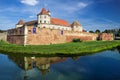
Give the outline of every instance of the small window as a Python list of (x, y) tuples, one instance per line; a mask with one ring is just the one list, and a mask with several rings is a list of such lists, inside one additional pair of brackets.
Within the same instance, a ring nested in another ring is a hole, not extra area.
[(19, 31), (21, 35), (22, 32), (22, 28), (20, 26)]
[(41, 24), (41, 19), (40, 22)]
[(43, 22), (46, 23), (46, 21)]
[(64, 33), (62, 29), (61, 31), (61, 35), (65, 34)]
[(31, 30), (28, 30), (28, 33), (31, 33)]
[(36, 31), (36, 28), (33, 28), (33, 32), (35, 35)]

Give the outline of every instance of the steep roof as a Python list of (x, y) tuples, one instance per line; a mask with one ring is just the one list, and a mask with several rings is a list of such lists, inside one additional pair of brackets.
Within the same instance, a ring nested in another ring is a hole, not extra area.
[(23, 25), (24, 23), (24, 22), (21, 18), (17, 24), (18, 25)]
[(41, 12), (39, 13), (40, 15), (47, 14), (48, 14), (48, 10), (47, 12), (45, 8), (42, 8)]
[(74, 21), (71, 25), (72, 27), (75, 26), (82, 26), (78, 21)]
[(51, 18), (51, 24), (58, 25), (66, 26), (70, 26), (70, 25), (67, 21), (55, 18)]
[[(69, 28), (70, 25), (67, 21), (55, 18), (51, 18), (51, 24), (55, 25), (68, 26)], [(26, 22), (23, 24), (30, 25), (36, 25), (38, 23), (37, 20), (33, 20), (33, 21)]]
[(33, 21), (26, 22), (25, 24), (29, 26), (30, 25), (36, 25), (37, 24), (37, 20), (33, 20)]

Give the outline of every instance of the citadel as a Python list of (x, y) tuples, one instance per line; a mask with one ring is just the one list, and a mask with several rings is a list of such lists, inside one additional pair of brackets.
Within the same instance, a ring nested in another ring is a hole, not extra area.
[(9, 43), (25, 45), (42, 45), (55, 44), (62, 43), (71, 42), (73, 39), (78, 38), (83, 41), (88, 41), (97, 40), (99, 38), (102, 40), (113, 40), (113, 35), (109, 34), (100, 34), (85, 32), (81, 24), (77, 21), (75, 21), (71, 24), (65, 20), (64, 20), (57, 18), (53, 18), (51, 15), (50, 11), (45, 9), (46, 8), (42, 8), (42, 10), (37, 15), (37, 20), (30, 21), (28, 22), (24, 22), (21, 18), (20, 21), (15, 25), (17, 26), (13, 29), (8, 30), (7, 33), (7, 40)]

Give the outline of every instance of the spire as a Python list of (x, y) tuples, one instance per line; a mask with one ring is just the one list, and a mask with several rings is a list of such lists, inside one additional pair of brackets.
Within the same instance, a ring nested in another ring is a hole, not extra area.
[(45, 8), (42, 8), (41, 12), (38, 14), (47, 14), (47, 12)]
[(51, 15), (49, 9), (48, 11), (43, 7), (41, 11), (38, 15), (46, 15), (44, 14), (48, 15)]
[(18, 25), (23, 25), (24, 23), (24, 22), (21, 18), (17, 24)]

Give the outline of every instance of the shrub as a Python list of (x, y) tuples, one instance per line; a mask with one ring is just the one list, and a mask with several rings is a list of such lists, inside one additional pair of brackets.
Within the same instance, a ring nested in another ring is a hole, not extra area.
[(78, 38), (74, 38), (72, 42), (80, 42), (82, 41)]

